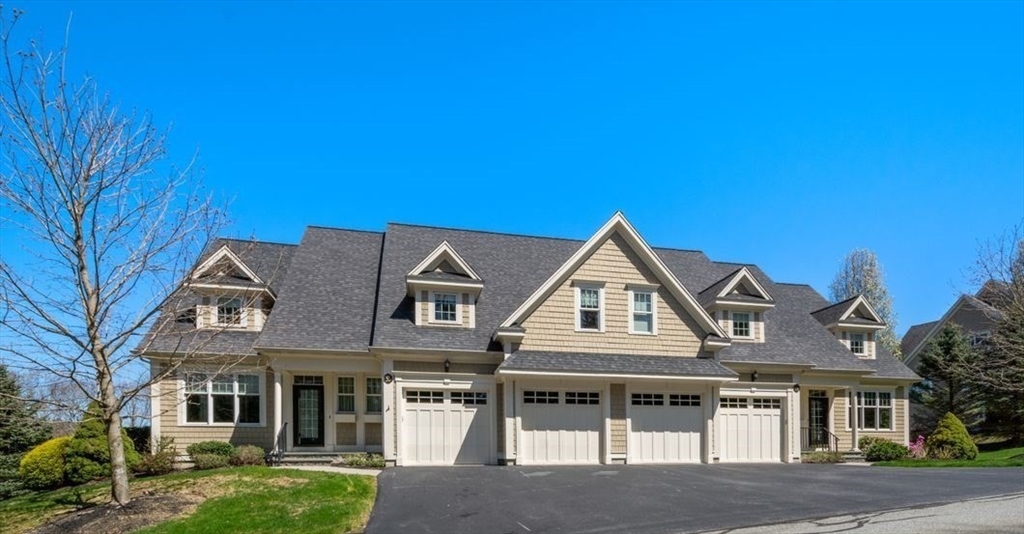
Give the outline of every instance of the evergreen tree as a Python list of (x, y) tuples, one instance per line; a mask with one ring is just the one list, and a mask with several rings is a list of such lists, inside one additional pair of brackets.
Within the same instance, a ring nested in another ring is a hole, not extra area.
[(902, 357), (899, 341), (895, 333), (897, 318), (893, 306), (893, 302), (885, 284), (883, 270), (874, 252), (868, 249), (855, 249), (845, 257), (840, 268), (829, 287), (831, 302), (836, 303), (862, 294), (887, 326), (876, 334), (878, 342), (898, 358)]
[(22, 399), (22, 390), (15, 377), (6, 366), (0, 363), (0, 499), (8, 498), (24, 491), (18, 477), (18, 467), (24, 454), (32, 448), (50, 437), (50, 427), (37, 416), (36, 407)]
[(976, 385), (972, 371), (981, 355), (971, 345), (959, 326), (948, 323), (935, 337), (921, 357), (918, 373), (926, 380), (914, 387), (914, 400), (923, 404), (929, 420), (937, 421), (943, 414), (952, 413), (968, 427), (974, 427), (981, 422), (984, 414), (984, 401), (982, 393)]

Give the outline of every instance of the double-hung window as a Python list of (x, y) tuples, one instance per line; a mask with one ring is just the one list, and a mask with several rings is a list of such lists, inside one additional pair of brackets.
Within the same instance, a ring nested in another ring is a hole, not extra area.
[(577, 288), (577, 329), (589, 331), (603, 331), (602, 314), (602, 288), (590, 286), (581, 286)]
[(434, 293), (434, 321), (450, 323), (458, 322), (457, 309), (457, 295), (452, 293)]
[(854, 353), (860, 355), (865, 354), (865, 333), (850, 333), (849, 336), (850, 346), (850, 350)]
[(372, 377), (366, 379), (366, 413), (377, 414), (382, 413), (382, 382), (381, 378)]
[(217, 303), (217, 326), (243, 326), (243, 302), (241, 298), (233, 297), (219, 297)]
[[(892, 393), (883, 391), (857, 391), (858, 426), (859, 430), (893, 430), (893, 412)], [(848, 408), (849, 421), (852, 421), (853, 412), (852, 405)], [(852, 393), (848, 399), (852, 401)]]
[(338, 378), (338, 406), (337, 411), (340, 413), (355, 413), (355, 381), (354, 377), (343, 376)]
[(185, 378), (184, 418), (186, 423), (193, 424), (261, 424), (262, 393), (260, 376), (255, 374), (210, 375), (202, 373), (188, 373)]
[(634, 290), (630, 291), (632, 296), (631, 303), (631, 314), (632, 316), (630, 333), (645, 334), (655, 334), (655, 303), (653, 291), (647, 290)]
[(748, 312), (732, 312), (732, 336), (739, 338), (748, 338), (752, 337), (751, 328), (751, 314)]

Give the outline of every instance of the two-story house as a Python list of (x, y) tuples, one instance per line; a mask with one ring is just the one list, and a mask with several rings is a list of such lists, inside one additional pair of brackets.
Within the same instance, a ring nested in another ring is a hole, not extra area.
[(861, 296), (832, 306), (809, 286), (774, 282), (756, 266), (711, 261), (702, 252), (651, 247), (620, 213), (584, 241), (396, 224), (379, 233), (309, 227), (298, 246), (220, 241), (204, 256), (182, 291), (195, 297), (192, 305), (166, 312), (181, 330), (151, 335), (140, 351), (156, 372), (188, 347), (205, 355), (153, 388), (153, 434), (174, 436), (180, 447), (196, 440), (219, 439), (286, 451), (371, 451), (398, 465), (797, 462), (805, 449), (854, 449), (859, 434), (908, 441), (907, 391), (918, 377), (873, 340), (884, 324)]

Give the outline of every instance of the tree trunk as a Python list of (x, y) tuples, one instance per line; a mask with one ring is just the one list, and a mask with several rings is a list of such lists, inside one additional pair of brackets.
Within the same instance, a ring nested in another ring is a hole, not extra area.
[[(129, 492), (128, 471), (125, 457), (122, 430), (122, 423), (120, 413), (115, 410), (107, 418), (107, 433), (111, 465), (111, 496), (114, 502), (122, 506), (127, 504), (130, 500)], [(107, 401), (107, 395), (104, 391), (104, 400)], [(113, 395), (112, 387), (109, 394)]]

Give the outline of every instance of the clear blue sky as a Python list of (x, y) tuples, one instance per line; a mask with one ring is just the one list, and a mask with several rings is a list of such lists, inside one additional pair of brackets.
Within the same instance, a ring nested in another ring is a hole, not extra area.
[(7, 2), (27, 11), (22, 28), (56, 45), (72, 11), (71, 60), (125, 104), (151, 111), (159, 123), (172, 123), (171, 158), (182, 163), (198, 148), (208, 186), (233, 199), (230, 235), (296, 243), (308, 224), (378, 230), (390, 221), (579, 238), (586, 238), (617, 210), (623, 210), (652, 245), (705, 250), (713, 259), (758, 263), (777, 281), (809, 283), (824, 294), (843, 254), (858, 246), (874, 249), (884, 265), (900, 322), (898, 330), (939, 317), (963, 289), (979, 242), (1024, 220), (1024, 3), (629, 3), (132, 3)]

